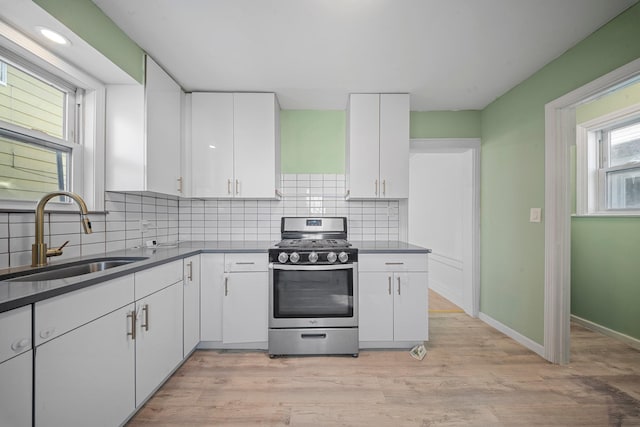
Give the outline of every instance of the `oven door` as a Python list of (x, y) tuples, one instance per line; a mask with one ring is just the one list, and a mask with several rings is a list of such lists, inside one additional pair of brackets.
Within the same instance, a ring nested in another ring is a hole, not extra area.
[(358, 302), (357, 263), (334, 265), (290, 265), (270, 264), (269, 297), (269, 328), (351, 327), (357, 327), (358, 321), (357, 300)]

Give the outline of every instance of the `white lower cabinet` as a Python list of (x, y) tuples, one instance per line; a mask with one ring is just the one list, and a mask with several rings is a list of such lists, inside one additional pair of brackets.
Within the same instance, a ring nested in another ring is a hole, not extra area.
[(130, 304), (41, 345), (36, 348), (35, 379), (35, 426), (119, 426), (135, 409), (134, 390), (134, 376), (135, 343), (131, 337), (131, 317), (135, 306)]
[(32, 362), (33, 352), (30, 350), (0, 364), (0, 387), (2, 390), (2, 397), (0, 400), (0, 425), (20, 427), (32, 427)]
[(183, 304), (181, 283), (177, 283), (137, 301), (136, 308), (138, 315), (136, 338), (136, 370), (135, 374), (136, 382), (136, 406), (141, 405), (169, 375), (182, 359), (182, 310)]
[(32, 426), (32, 360), (33, 354), (31, 340), (31, 305), (0, 313), (0, 425), (5, 426), (28, 427)]
[(183, 319), (183, 356), (186, 357), (197, 345), (200, 341), (200, 255), (184, 258), (183, 297), (184, 306)]
[(120, 426), (162, 383), (183, 360), (183, 261), (179, 260), (36, 303), (34, 331), (39, 345), (35, 348), (34, 401), (35, 426)]
[(426, 264), (426, 255), (406, 255), (402, 256), (368, 255), (360, 255), (359, 290), (359, 340), (363, 346), (391, 346), (422, 342), (428, 339), (428, 276)]
[(249, 343), (266, 342), (268, 338), (268, 272), (235, 272), (227, 274), (223, 304), (223, 343)]
[(183, 267), (183, 261), (179, 260), (147, 270), (135, 274), (136, 304), (136, 330), (135, 343), (136, 349), (135, 366), (136, 394), (135, 401), (136, 407), (140, 406), (167, 378), (183, 359), (183, 285), (182, 281)]
[(224, 261), (224, 254), (220, 253), (209, 253), (201, 255), (201, 288), (200, 311), (201, 341), (207, 343), (222, 342), (222, 299), (225, 274)]
[(234, 253), (232, 254), (203, 254), (201, 260), (202, 281), (201, 286), (201, 346), (208, 348), (266, 348), (268, 331), (268, 290), (267, 253)]

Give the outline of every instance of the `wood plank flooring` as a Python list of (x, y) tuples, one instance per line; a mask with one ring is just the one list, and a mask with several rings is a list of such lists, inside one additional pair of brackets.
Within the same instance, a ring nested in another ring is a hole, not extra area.
[(430, 340), (427, 344), (428, 355), (421, 361), (414, 360), (406, 351), (362, 351), (359, 358), (345, 357), (294, 357), (271, 359), (261, 352), (197, 351), (135, 416), (127, 426), (243, 426), (248, 425), (291, 426), (640, 426), (640, 352), (624, 344), (576, 325), (572, 325), (572, 362), (565, 366), (553, 365), (480, 321), (459, 313), (431, 313), (430, 318)]

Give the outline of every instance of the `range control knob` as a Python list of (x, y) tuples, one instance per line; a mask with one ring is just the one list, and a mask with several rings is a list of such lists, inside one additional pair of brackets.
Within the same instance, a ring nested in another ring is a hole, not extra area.
[(316, 263), (318, 259), (318, 254), (315, 252), (310, 252), (308, 256), (308, 261), (311, 263)]
[(338, 258), (341, 263), (343, 263), (347, 262), (348, 258), (348, 254), (345, 252), (340, 252), (340, 255), (339, 253)]
[(278, 256), (278, 261), (283, 264), (286, 263), (289, 258), (289, 255), (285, 252), (281, 252)]
[(329, 252), (327, 255), (327, 261), (330, 263), (335, 263), (337, 259), (337, 255), (333, 252)]
[(299, 254), (296, 252), (292, 252), (289, 256), (289, 260), (294, 264), (298, 262), (300, 258)]

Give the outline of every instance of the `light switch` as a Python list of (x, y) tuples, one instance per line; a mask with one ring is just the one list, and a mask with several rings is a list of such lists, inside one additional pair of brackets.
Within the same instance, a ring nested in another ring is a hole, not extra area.
[(541, 208), (531, 208), (530, 211), (530, 217), (529, 221), (532, 222), (541, 222)]

